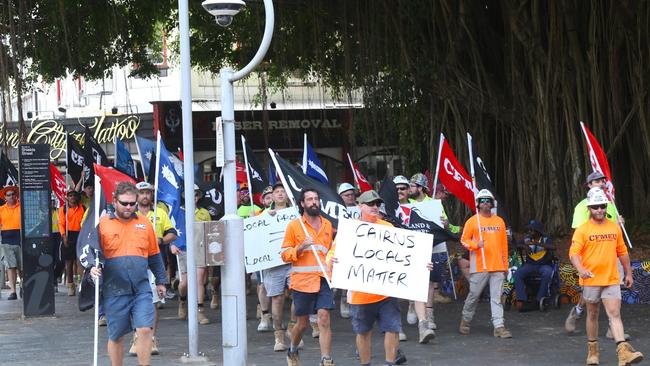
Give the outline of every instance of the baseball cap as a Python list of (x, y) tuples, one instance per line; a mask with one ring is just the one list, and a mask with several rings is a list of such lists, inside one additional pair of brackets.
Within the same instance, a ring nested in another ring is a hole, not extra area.
[(136, 184), (136, 188), (139, 190), (152, 190), (154, 189), (153, 185), (147, 182), (139, 182)]
[(588, 184), (593, 181), (601, 179), (606, 178), (604, 174), (598, 171), (593, 171), (595, 172), (590, 173), (587, 178), (587, 184)]
[(370, 191), (363, 192), (356, 201), (361, 204), (364, 203), (368, 203), (376, 201), (379, 201), (384, 202), (377, 192), (373, 190), (368, 190)]

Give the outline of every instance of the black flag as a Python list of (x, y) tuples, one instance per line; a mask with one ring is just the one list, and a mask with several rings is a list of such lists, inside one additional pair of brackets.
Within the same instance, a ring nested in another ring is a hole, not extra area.
[(497, 215), (501, 217), (508, 227), (509, 220), (505, 211), (505, 206), (504, 202), (498, 194), (497, 194), (491, 178), (489, 174), (482, 158), (478, 155), (476, 147), (472, 140), (473, 162), (477, 188), (478, 190), (485, 189), (489, 190), (494, 195), (497, 212)]
[(277, 153), (275, 157), (279, 166), (278, 173), (282, 172), (289, 186), (284, 188), (290, 190), (297, 201), (300, 191), (304, 188), (314, 188), (319, 192), (321, 203), (321, 211), (324, 217), (332, 223), (333, 227), (337, 227), (339, 218), (351, 218), (351, 216), (346, 210), (341, 199), (335, 191), (330, 186), (326, 185), (319, 181), (307, 176), (298, 168), (280, 157)]
[(397, 217), (397, 213), (400, 207), (399, 200), (396, 187), (392, 179), (386, 176), (382, 182), (378, 193), (383, 200), (385, 205), (386, 212), (388, 216)]
[(70, 176), (74, 182), (78, 182), (81, 178), (84, 171), (84, 150), (76, 139), (71, 134), (67, 134), (67, 172)]
[(11, 185), (16, 186), (18, 185), (18, 173), (16, 168), (13, 164), (8, 157), (6, 153), (2, 153), (0, 160), (0, 184), (4, 187)]
[[(77, 257), (85, 270), (82, 277), (78, 300), (79, 310), (84, 311), (91, 309), (94, 305), (95, 285), (89, 273), (91, 267), (95, 265), (96, 252), (99, 255), (100, 263), (103, 263), (104, 259), (99, 240), (98, 231), (96, 227), (95, 216), (95, 205), (92, 201), (87, 210), (86, 217), (83, 222), (79, 233), (77, 245)], [(106, 210), (105, 198), (103, 194), (103, 190), (100, 190), (94, 194), (100, 194), (100, 217)]]
[(194, 181), (204, 193), (205, 192), (204, 196), (198, 201), (197, 206), (207, 209), (210, 215), (213, 220), (219, 220), (224, 214), (223, 182), (217, 180), (210, 182), (206, 182), (198, 179)]
[(259, 163), (255, 155), (243, 138), (242, 139), (242, 144), (246, 154), (246, 159), (248, 163), (247, 169), (247, 173), (251, 183), (252, 187), (248, 187), (250, 188), (253, 194), (257, 194), (261, 195), (264, 189), (269, 185), (265, 178), (265, 173), (262, 167)]
[(92, 135), (90, 128), (86, 124), (85, 128), (84, 145), (84, 166), (85, 182), (94, 182), (94, 170), (92, 164), (93, 162), (103, 166), (110, 166), (106, 153)]
[(435, 222), (427, 220), (421, 216), (417, 208), (413, 207), (410, 211), (409, 221), (405, 225), (408, 229), (426, 233), (433, 234), (434, 238), (433, 245), (448, 241), (459, 241), (459, 237), (436, 224)]

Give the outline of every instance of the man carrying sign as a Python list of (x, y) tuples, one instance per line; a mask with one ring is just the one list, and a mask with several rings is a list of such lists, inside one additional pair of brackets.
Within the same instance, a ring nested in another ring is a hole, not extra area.
[[(282, 248), (282, 260), (292, 264), (290, 279), (290, 288), (293, 292), (293, 299), (297, 321), (291, 332), (291, 342), (287, 357), (288, 366), (300, 365), (298, 349), (304, 330), (310, 326), (309, 314), (317, 314), (320, 334), (319, 339), (321, 354), (320, 366), (327, 366), (334, 365), (331, 355), (331, 345), (330, 310), (335, 308), (333, 294), (318, 262), (325, 263), (326, 256), (331, 247), (334, 233), (331, 223), (320, 215), (320, 198), (317, 190), (310, 188), (306, 188), (301, 191), (298, 203), (299, 212), (302, 216), (288, 223)], [(320, 262), (315, 256), (317, 252), (320, 258)]]
[[(494, 205), (494, 197), (490, 191), (483, 189), (476, 195), (477, 205), (477, 214), (469, 218), (465, 224), (461, 240), (462, 245), (470, 251), (470, 289), (463, 308), (459, 332), (464, 335), (470, 335), (470, 323), (475, 313), (478, 301), (483, 290), (488, 283), (490, 288), (490, 299), (494, 336), (498, 338), (512, 338), (510, 331), (505, 328), (503, 306), (501, 302), (505, 274), (508, 269), (508, 247), (505, 224), (502, 218), (491, 212)], [(484, 250), (484, 257), (480, 252)]]

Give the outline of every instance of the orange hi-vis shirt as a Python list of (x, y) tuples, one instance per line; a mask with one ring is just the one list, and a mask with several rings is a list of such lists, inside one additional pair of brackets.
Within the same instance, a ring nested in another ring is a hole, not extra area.
[(312, 249), (308, 248), (303, 251), (299, 257), (297, 254), (297, 249), (306, 238), (304, 231), (301, 226), (299, 220), (302, 220), (309, 234), (314, 241), (313, 247), (316, 251), (325, 270), (329, 269), (325, 266), (327, 254), (331, 248), (333, 239), (333, 229), (330, 222), (320, 217), (321, 226), (318, 232), (310, 225), (305, 217), (303, 216), (291, 221), (287, 226), (283, 243), (281, 255), (284, 261), (292, 264), (290, 279), (290, 288), (301, 292), (312, 293), (317, 293), (320, 289), (320, 277), (324, 276)]
[(621, 229), (618, 224), (606, 219), (602, 224), (596, 223), (591, 219), (578, 227), (574, 233), (571, 246), (569, 252), (569, 257), (579, 256), (582, 265), (595, 276), (591, 278), (580, 278), (579, 282), (581, 286), (603, 286), (618, 285), (620, 282), (620, 275), (618, 269), (618, 257), (628, 254), (627, 248), (624, 243)]
[(481, 239), (478, 228), (477, 215), (474, 215), (466, 221), (461, 239), (461, 243), (465, 248), (469, 250), (470, 258), (470, 273), (483, 272), (499, 272), (508, 270), (508, 246), (506, 228), (505, 224), (502, 218), (496, 215), (488, 217), (481, 216), (480, 219), (481, 232), (484, 243), (484, 248), (486, 269), (484, 269), (482, 255), (478, 243)]
[[(356, 291), (351, 291), (349, 302), (351, 304), (359, 305), (377, 303), (389, 297), (387, 296)], [(394, 226), (389, 223), (381, 219), (377, 219), (376, 221), (370, 223), (388, 226)]]
[(153, 226), (145, 216), (137, 215), (129, 221), (125, 221), (105, 215), (99, 221), (99, 228), (101, 248), (106, 259), (127, 256), (137, 256), (147, 258), (155, 255), (159, 253), (159, 248), (157, 239), (153, 230)]
[(20, 207), (20, 202), (17, 202), (14, 207), (10, 207), (6, 204), (0, 206), (0, 228), (2, 236), (2, 244), (20, 245), (21, 214)]
[(65, 206), (60, 207), (58, 211), (59, 227), (59, 231), (62, 235), (66, 236), (66, 221), (68, 226), (67, 230), (79, 232), (81, 228), (81, 225), (84, 214), (84, 207), (80, 204), (76, 207), (67, 207), (67, 215), (65, 212)]

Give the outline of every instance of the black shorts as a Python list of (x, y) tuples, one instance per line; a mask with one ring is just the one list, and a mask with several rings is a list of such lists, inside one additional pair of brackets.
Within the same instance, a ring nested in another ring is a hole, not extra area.
[(61, 248), (62, 252), (62, 258), (64, 261), (69, 260), (76, 260), (77, 256), (76, 257), (77, 249), (76, 251), (77, 242), (79, 235), (79, 231), (68, 231), (68, 235), (67, 240), (68, 244), (66, 248), (63, 244)]

